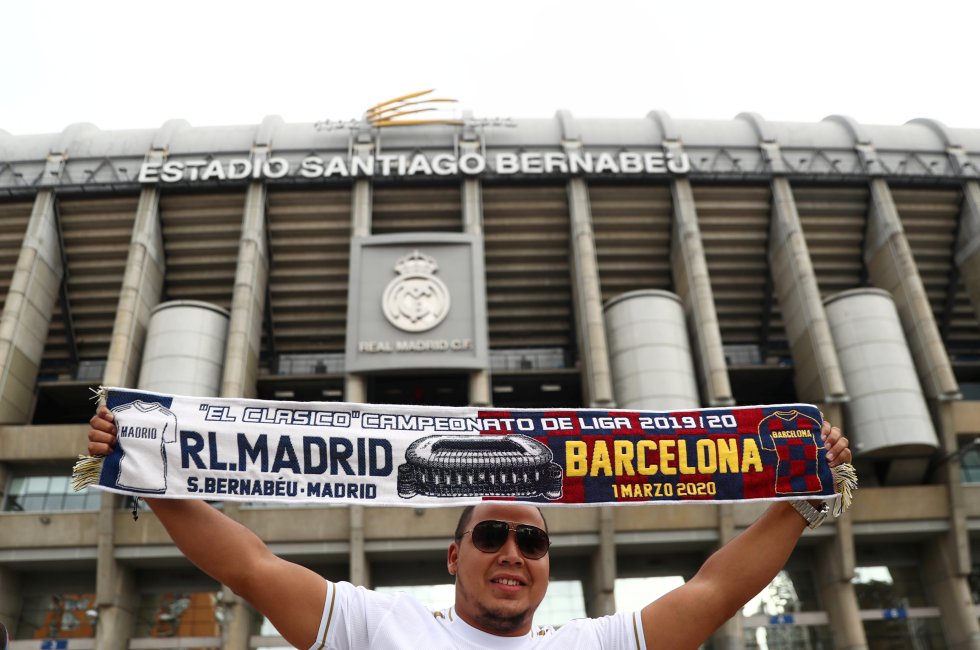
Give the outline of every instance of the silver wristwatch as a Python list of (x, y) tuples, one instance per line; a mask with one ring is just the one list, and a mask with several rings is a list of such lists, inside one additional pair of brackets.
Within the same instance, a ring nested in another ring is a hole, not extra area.
[(807, 523), (808, 528), (814, 529), (820, 526), (826, 519), (830, 511), (829, 505), (826, 501), (822, 501), (819, 508), (813, 506), (810, 502), (803, 500), (792, 501), (792, 506), (800, 513)]

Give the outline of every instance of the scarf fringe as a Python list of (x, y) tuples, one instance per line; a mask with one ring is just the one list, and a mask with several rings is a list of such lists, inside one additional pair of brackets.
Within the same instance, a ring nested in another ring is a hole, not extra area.
[(856, 471), (852, 464), (843, 463), (830, 469), (834, 478), (835, 491), (839, 497), (834, 501), (833, 512), (833, 516), (838, 517), (849, 509), (853, 500), (853, 492), (858, 489), (858, 479)]
[(101, 474), (104, 456), (93, 456), (79, 455), (77, 460), (73, 467), (71, 484), (74, 491), (80, 491), (89, 486), (98, 484)]

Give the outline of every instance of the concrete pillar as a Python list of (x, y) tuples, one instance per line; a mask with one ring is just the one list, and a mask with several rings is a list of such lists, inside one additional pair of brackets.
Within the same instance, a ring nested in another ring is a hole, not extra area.
[(156, 185), (148, 185), (141, 191), (116, 313), (103, 381), (106, 386), (136, 387), (144, 344), (152, 310), (161, 300), (165, 270), (165, 258), (158, 212), (159, 196)]
[[(740, 611), (720, 626), (711, 636), (711, 647), (717, 650), (741, 650), (744, 646), (744, 620)], [(718, 517), (719, 549), (737, 536), (734, 513), (735, 506), (731, 504), (722, 504), (717, 506)]]
[(16, 626), (21, 613), (22, 605), (21, 577), (17, 572), (5, 567), (0, 567), (0, 619), (7, 627), (11, 638), (16, 638), (17, 631)]
[(980, 646), (980, 626), (973, 606), (971, 590), (966, 577), (959, 573), (955, 556), (950, 550), (948, 537), (940, 537), (926, 542), (924, 546), (924, 554), (921, 574), (927, 590), (934, 604), (940, 609), (947, 646), (952, 650), (977, 650)]
[(365, 546), (365, 506), (350, 506), (349, 510), (350, 522), (350, 552), (349, 556), (350, 572), (350, 582), (357, 586), (371, 587), (370, 565), (367, 558)]
[[(350, 583), (370, 587), (369, 565), (365, 550), (364, 519), (364, 506), (350, 506), (349, 511), (350, 522), (349, 557)], [(370, 181), (362, 179), (355, 181), (352, 196), (352, 237), (366, 237), (371, 235), (372, 211), (372, 186)], [(367, 401), (365, 380), (363, 376), (349, 373), (345, 376), (345, 401), (362, 403)], [(355, 144), (355, 155), (367, 156), (373, 148), (373, 142), (366, 141)]]
[(104, 493), (98, 518), (97, 546), (96, 593), (96, 608), (99, 614), (96, 630), (96, 641), (95, 646), (101, 650), (127, 650), (134, 627), (139, 600), (139, 594), (135, 580), (131, 570), (117, 562), (114, 556), (114, 523), (116, 495)]
[[(948, 531), (925, 542), (923, 550), (922, 578), (934, 604), (940, 608), (947, 642), (952, 649), (980, 649), (980, 624), (974, 611), (968, 579), (972, 569), (970, 542), (959, 462), (954, 459), (940, 464), (936, 469), (936, 478), (946, 484), (950, 515)], [(952, 402), (934, 402), (944, 457), (949, 459), (957, 450), (956, 433), (953, 425)]]
[(676, 177), (672, 182), (673, 216), (671, 255), (672, 274), (676, 292), (682, 300), (694, 353), (702, 399), (708, 406), (728, 406), (734, 404), (727, 368), (720, 329), (692, 191), (689, 179)]
[[(266, 193), (264, 183), (254, 182), (249, 185), (246, 196), (225, 354), (222, 387), (222, 397), (256, 397), (258, 371), (267, 289), (269, 265), (267, 247), (265, 209)], [(253, 160), (258, 164), (265, 158), (266, 150), (258, 150), (253, 153)]]
[(928, 398), (945, 399), (957, 399), (960, 393), (925, 290), (887, 183), (883, 178), (877, 177), (871, 180), (871, 201), (864, 255), (873, 285), (891, 293), (897, 307), (923, 389)]
[[(482, 188), (478, 179), (466, 176), (462, 182), (461, 193), (463, 232), (483, 237)], [(473, 406), (488, 406), (492, 404), (490, 372), (489, 367), (471, 372), (469, 378), (469, 404)], [(460, 141), (460, 150), (462, 155), (479, 152), (478, 144), (474, 141), (465, 141)]]
[[(856, 650), (869, 648), (859, 613), (860, 609), (852, 581), (856, 564), (855, 548), (851, 515), (847, 512), (835, 521), (835, 534), (833, 538), (820, 542), (815, 551), (816, 566), (814, 576), (820, 600), (827, 613), (835, 649)], [(843, 410), (841, 402), (818, 404), (826, 419), (836, 426), (843, 426)]]
[(612, 507), (605, 506), (599, 509), (599, 544), (592, 556), (589, 575), (584, 585), (585, 589), (586, 612), (589, 617), (596, 617), (608, 615), (615, 613), (615, 581), (617, 573), (615, 538), (615, 521)]
[[(58, 226), (55, 211), (55, 196), (52, 190), (41, 190), (36, 196), (31, 215), (0, 319), (0, 424), (25, 424), (31, 416), (36, 380), (64, 271)], [(48, 167), (60, 168), (63, 163), (61, 158), (59, 165), (49, 160)]]
[[(615, 406), (602, 307), (602, 300), (590, 205), (587, 186), (583, 178), (572, 178), (568, 183), (572, 253), (571, 270), (577, 330), (582, 360), (582, 375), (586, 401), (592, 408), (610, 408)], [(566, 151), (576, 150), (581, 145), (566, 143)]]
[[(103, 381), (104, 385), (136, 386), (151, 310), (159, 303), (162, 295), (165, 267), (165, 258), (158, 210), (159, 196), (156, 186), (147, 184), (141, 192), (134, 223)], [(131, 572), (114, 558), (114, 519), (121, 497), (106, 493), (101, 496), (97, 542), (96, 601), (99, 618), (96, 630), (97, 648), (126, 648), (133, 629), (139, 594)], [(150, 152), (148, 160), (163, 161), (163, 150)]]
[(772, 210), (768, 253), (772, 277), (782, 311), (784, 325), (793, 356), (795, 385), (799, 399), (810, 402), (826, 402), (839, 401), (846, 398), (846, 389), (802, 227), (789, 181), (785, 177), (777, 176), (772, 179)]
[(816, 565), (813, 572), (820, 601), (827, 614), (834, 647), (843, 650), (856, 650), (869, 648), (859, 613), (860, 609), (852, 581), (854, 575), (855, 559), (852, 527), (849, 514), (843, 514), (836, 522), (837, 529), (834, 538), (821, 542), (815, 550)]
[(970, 298), (971, 303), (980, 321), (980, 182), (974, 180), (963, 183), (964, 197), (955, 257), (959, 272)]
[[(358, 179), (354, 183), (352, 194), (351, 221), (351, 237), (367, 237), (371, 235), (372, 223), (372, 186), (370, 181), (366, 179)], [(344, 401), (362, 403), (366, 401), (366, 383), (363, 376), (353, 374), (348, 372), (345, 377)], [(369, 138), (356, 144), (354, 150), (356, 156), (367, 156), (373, 151), (373, 143)]]
[(220, 622), (222, 633), (222, 650), (248, 650), (255, 612), (248, 603), (225, 586), (222, 590), (222, 603), (224, 610), (224, 619)]

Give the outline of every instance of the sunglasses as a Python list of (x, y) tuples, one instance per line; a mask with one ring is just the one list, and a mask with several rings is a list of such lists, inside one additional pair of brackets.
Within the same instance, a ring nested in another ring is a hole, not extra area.
[(511, 529), (515, 532), (516, 541), (518, 549), (525, 558), (533, 560), (541, 558), (547, 554), (551, 543), (548, 533), (537, 527), (524, 524), (512, 524), (508, 522), (496, 520), (486, 520), (477, 524), (469, 531), (464, 532), (463, 535), (471, 532), (473, 545), (479, 550), (486, 553), (495, 553), (506, 543)]

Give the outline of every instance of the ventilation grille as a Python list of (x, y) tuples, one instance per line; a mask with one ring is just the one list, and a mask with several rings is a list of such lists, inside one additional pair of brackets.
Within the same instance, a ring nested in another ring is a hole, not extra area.
[[(58, 201), (58, 211), (67, 269), (68, 309), (59, 300), (52, 317), (43, 362), (48, 371), (69, 371), (73, 355), (80, 360), (98, 360), (107, 359), (138, 201), (138, 196), (95, 200), (79, 199)], [(74, 351), (66, 329), (65, 312), (70, 312), (74, 333)]]
[(811, 260), (822, 297), (826, 298), (842, 291), (859, 287), (865, 283), (864, 273), (863, 252), (869, 192), (866, 186), (855, 187), (793, 186), (793, 192)]
[(670, 260), (672, 200), (669, 186), (640, 186), (595, 184), (589, 187), (593, 223), (603, 302), (627, 292), (642, 289), (672, 289)]
[(574, 332), (569, 262), (570, 255), (567, 195), (565, 186), (483, 186), (485, 248), (490, 348), (574, 347)]
[[(957, 187), (945, 190), (914, 188), (892, 188), (892, 195), (937, 323), (943, 331), (946, 347), (952, 352), (963, 354), (980, 354), (980, 326), (961, 279), (955, 286), (950, 287), (954, 269), (953, 255), (957, 225), (962, 205), (962, 193)], [(947, 299), (951, 291), (953, 301), (947, 314)]]
[(0, 308), (4, 304), (20, 252), (23, 240), (34, 204), (29, 202), (20, 202), (0, 203)]
[(770, 190), (768, 186), (694, 186), (693, 192), (724, 345), (757, 345), (764, 351), (763, 362), (770, 356), (788, 357), (789, 353), (776, 297), (772, 297), (768, 325), (763, 317), (771, 286), (769, 281), (767, 251), (770, 214)]
[(413, 232), (462, 232), (461, 191), (457, 184), (452, 186), (395, 187), (389, 186), (374, 186), (372, 193), (372, 234), (378, 234)]
[(166, 273), (164, 287), (164, 300), (202, 300), (230, 310), (236, 268), (245, 194), (215, 194), (163, 195), (159, 207), (166, 261)]
[(348, 187), (321, 191), (282, 191), (271, 189), (268, 194), (268, 227), (271, 257), (270, 278), (270, 302), (275, 350), (277, 354), (288, 354), (344, 351), (347, 310), (351, 211), (352, 196)]

